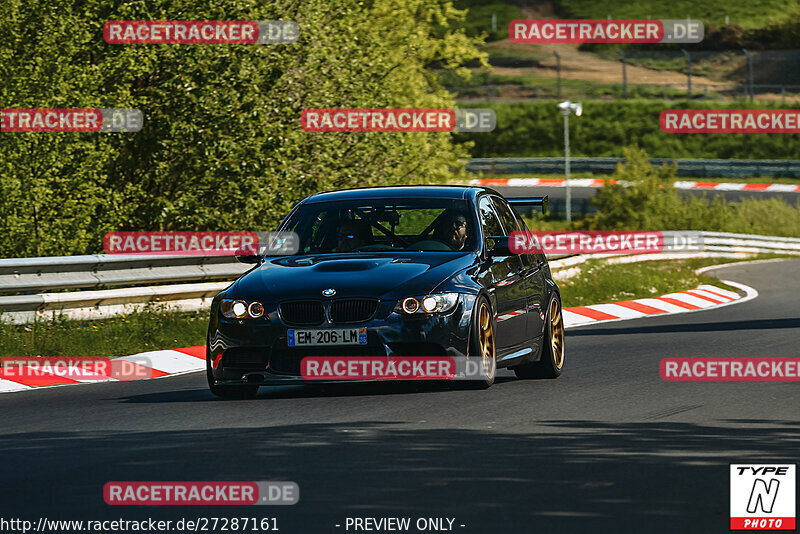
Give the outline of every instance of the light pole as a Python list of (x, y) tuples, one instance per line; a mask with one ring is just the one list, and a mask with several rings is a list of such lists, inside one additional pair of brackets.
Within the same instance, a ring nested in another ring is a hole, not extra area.
[(566, 203), (566, 218), (567, 222), (571, 222), (571, 200), (570, 177), (570, 159), (569, 136), (569, 115), (574, 111), (577, 117), (582, 115), (582, 103), (576, 103), (566, 100), (557, 106), (564, 119), (564, 139), (565, 149)]

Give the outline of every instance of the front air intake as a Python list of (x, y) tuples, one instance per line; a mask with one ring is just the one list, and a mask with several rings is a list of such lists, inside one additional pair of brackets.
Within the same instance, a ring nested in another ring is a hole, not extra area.
[(285, 323), (292, 325), (318, 325), (322, 323), (324, 319), (324, 309), (322, 303), (317, 301), (295, 301), (281, 303), (279, 307), (281, 317)]
[(375, 313), (377, 309), (379, 301), (367, 299), (344, 299), (331, 302), (330, 317), (332, 322), (340, 324), (351, 323), (361, 323), (369, 321)]

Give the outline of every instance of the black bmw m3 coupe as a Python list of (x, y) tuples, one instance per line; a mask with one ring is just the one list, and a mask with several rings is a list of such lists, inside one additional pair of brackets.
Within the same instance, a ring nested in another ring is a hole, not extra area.
[(545, 209), (547, 197), (508, 199), (486, 187), (446, 186), (401, 186), (357, 189), (313, 194), (294, 207), (277, 230), (293, 233), (299, 246), (296, 254), (283, 256), (239, 255), (238, 260), (256, 265), (213, 299), (207, 343), (207, 372), (210, 391), (221, 397), (246, 398), (255, 395), (260, 385), (306, 383), (300, 371), (304, 357), (452, 357), (480, 363), (481, 378), (471, 384), (487, 388), (494, 382), (496, 368), (511, 367), (519, 378), (556, 378), (564, 366), (564, 331), (559, 290), (543, 254), (514, 254), (509, 247), (509, 234), (528, 229), (513, 205), (535, 205)]

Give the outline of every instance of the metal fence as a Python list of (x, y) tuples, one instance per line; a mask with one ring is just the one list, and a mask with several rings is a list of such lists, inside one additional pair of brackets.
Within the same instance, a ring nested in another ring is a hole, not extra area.
[[(536, 58), (492, 57), (493, 73), (476, 74), (470, 85), (453, 85), (447, 88), (456, 95), (459, 103), (482, 102), (513, 102), (553, 98), (590, 99), (661, 98), (666, 100), (687, 99), (707, 99), (786, 102), (800, 102), (800, 50), (777, 50), (755, 51), (739, 49), (724, 51), (663, 50), (633, 50), (623, 51), (603, 50), (578, 56), (569, 56), (556, 52), (536, 54)], [(615, 74), (609, 75), (609, 65)]]

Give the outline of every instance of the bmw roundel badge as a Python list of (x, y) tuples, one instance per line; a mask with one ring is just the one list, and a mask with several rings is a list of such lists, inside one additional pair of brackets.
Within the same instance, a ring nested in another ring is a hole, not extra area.
[(330, 288), (322, 291), (322, 293), (323, 295), (328, 297), (332, 296), (336, 294), (336, 290), (332, 288)]

